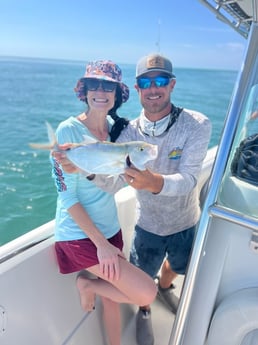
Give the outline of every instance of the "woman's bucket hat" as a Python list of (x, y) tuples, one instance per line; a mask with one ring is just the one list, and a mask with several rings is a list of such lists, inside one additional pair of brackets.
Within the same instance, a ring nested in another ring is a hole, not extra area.
[(129, 89), (127, 85), (122, 82), (122, 72), (119, 66), (110, 60), (96, 60), (98, 61), (89, 62), (86, 67), (86, 71), (85, 72), (84, 77), (79, 79), (75, 88), (76, 93), (78, 98), (82, 101), (86, 102), (85, 85), (85, 79), (90, 78), (94, 78), (98, 79), (107, 80), (118, 83), (121, 88), (122, 92), (122, 100), (124, 104), (129, 98)]

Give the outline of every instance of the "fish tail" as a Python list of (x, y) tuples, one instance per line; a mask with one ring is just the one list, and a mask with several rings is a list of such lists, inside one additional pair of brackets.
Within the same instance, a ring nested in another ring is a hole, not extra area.
[(54, 129), (53, 129), (51, 125), (46, 121), (47, 132), (48, 134), (49, 143), (29, 143), (29, 145), (31, 148), (38, 149), (49, 150), (53, 150), (53, 149), (58, 147), (56, 138)]
[(55, 148), (53, 147), (57, 146), (57, 142), (55, 132), (53, 128), (52, 127), (49, 122), (46, 121), (47, 130), (49, 142), (52, 147)]

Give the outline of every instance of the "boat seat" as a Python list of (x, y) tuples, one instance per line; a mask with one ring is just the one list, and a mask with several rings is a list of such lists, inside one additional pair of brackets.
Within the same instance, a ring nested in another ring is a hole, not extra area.
[(238, 290), (227, 297), (221, 302), (216, 310), (212, 319), (207, 339), (206, 345), (258, 345), (258, 288), (249, 288)]
[(223, 205), (239, 212), (245, 214), (253, 216), (258, 217), (258, 186), (253, 185), (238, 178), (234, 176), (227, 176), (224, 181), (222, 186), (222, 190), (220, 195), (220, 199)]

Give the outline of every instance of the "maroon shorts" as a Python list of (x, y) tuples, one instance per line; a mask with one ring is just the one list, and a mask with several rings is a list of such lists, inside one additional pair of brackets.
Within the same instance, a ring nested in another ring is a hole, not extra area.
[[(70, 273), (77, 272), (81, 270), (95, 265), (99, 263), (97, 256), (97, 252), (96, 247), (90, 239), (87, 238), (85, 239), (66, 241), (60, 241), (55, 243), (55, 247), (57, 259), (59, 267), (61, 273), (65, 274)], [(118, 233), (108, 240), (112, 244), (116, 247), (122, 250), (123, 246), (122, 231), (121, 233), (121, 229)]]

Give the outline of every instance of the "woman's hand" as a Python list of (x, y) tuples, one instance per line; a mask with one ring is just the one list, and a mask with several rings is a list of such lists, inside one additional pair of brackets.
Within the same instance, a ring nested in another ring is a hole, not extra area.
[(113, 245), (107, 241), (104, 246), (98, 246), (97, 249), (97, 254), (99, 261), (101, 274), (108, 280), (118, 280), (120, 276), (120, 272), (119, 261), (118, 257), (121, 256), (119, 257), (125, 258), (125, 256), (121, 250)]
[(67, 173), (76, 173), (80, 172), (80, 169), (75, 166), (67, 157), (65, 151), (71, 149), (72, 146), (73, 148), (73, 144), (71, 143), (65, 143), (67, 144), (59, 145), (58, 144), (58, 149), (59, 147), (60, 151), (54, 151), (54, 149), (51, 153), (52, 155), (56, 160), (62, 167), (63, 170)]

